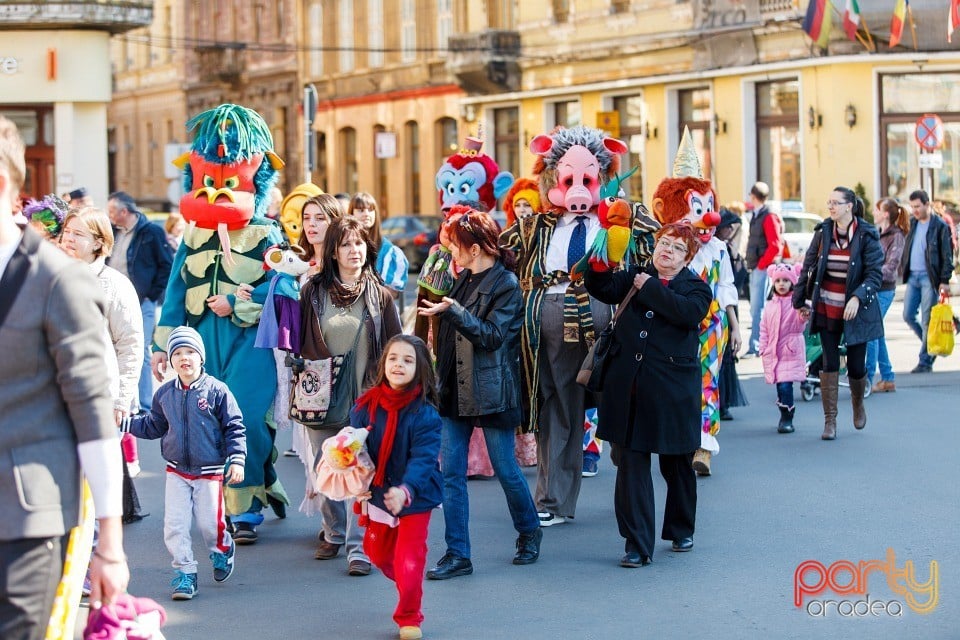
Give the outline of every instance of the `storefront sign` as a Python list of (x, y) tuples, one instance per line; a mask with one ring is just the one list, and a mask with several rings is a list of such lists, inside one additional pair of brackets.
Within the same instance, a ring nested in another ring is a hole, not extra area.
[(13, 75), (19, 72), (19, 63), (17, 59), (13, 57), (6, 57), (0, 56), (0, 75)]

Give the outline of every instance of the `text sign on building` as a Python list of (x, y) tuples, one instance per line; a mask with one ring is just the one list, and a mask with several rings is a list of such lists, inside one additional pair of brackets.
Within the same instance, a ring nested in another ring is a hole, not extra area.
[(919, 156), (919, 161), (918, 166), (922, 169), (943, 169), (943, 156), (941, 152), (937, 151), (936, 152), (926, 153), (921, 153)]
[(381, 159), (396, 157), (397, 147), (397, 140), (396, 133), (392, 132), (377, 132), (375, 136), (375, 157)]
[(941, 148), (944, 142), (944, 133), (943, 124), (939, 116), (935, 114), (925, 114), (917, 120), (915, 135), (915, 139), (922, 149), (931, 152)]
[(19, 70), (19, 63), (17, 59), (11, 56), (8, 57), (0, 55), (0, 75), (15, 75)]

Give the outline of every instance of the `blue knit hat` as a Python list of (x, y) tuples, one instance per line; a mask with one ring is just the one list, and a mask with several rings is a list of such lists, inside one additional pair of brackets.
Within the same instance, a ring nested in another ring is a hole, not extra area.
[(170, 333), (167, 343), (167, 352), (168, 356), (172, 356), (175, 350), (180, 347), (187, 346), (193, 349), (199, 353), (201, 358), (201, 362), (205, 362), (205, 348), (201, 337), (196, 330), (187, 326), (179, 326)]

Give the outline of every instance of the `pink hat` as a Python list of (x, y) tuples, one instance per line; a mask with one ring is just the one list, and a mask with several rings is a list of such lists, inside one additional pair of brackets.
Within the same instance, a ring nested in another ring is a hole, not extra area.
[(796, 285), (798, 281), (800, 271), (803, 266), (799, 263), (792, 264), (780, 263), (770, 265), (767, 269), (767, 275), (771, 282), (777, 279), (785, 279), (790, 280), (791, 284)]

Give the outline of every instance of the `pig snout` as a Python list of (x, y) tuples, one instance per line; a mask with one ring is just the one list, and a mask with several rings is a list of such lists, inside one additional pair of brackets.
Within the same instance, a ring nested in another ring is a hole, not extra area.
[(580, 185), (570, 186), (565, 195), (565, 205), (567, 210), (573, 212), (586, 212), (590, 210), (594, 203), (593, 197), (589, 190), (584, 186)]

